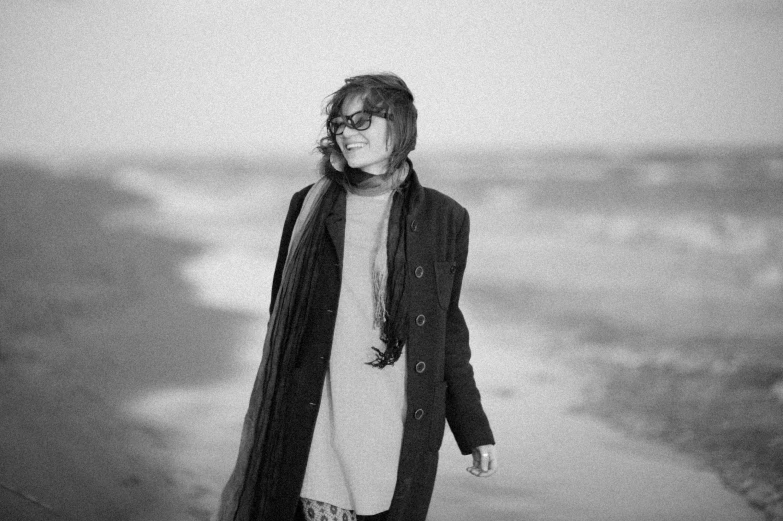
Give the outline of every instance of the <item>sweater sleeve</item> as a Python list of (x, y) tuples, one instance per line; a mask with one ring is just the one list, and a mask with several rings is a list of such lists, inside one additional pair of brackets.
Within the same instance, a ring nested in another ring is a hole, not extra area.
[(468, 211), (463, 209), (462, 223), (457, 236), (456, 259), (456, 269), (450, 305), (447, 313), (445, 375), (448, 386), (446, 405), (446, 417), (461, 452), (466, 455), (471, 453), (474, 447), (495, 443), (489, 422), (481, 404), (481, 397), (475, 382), (473, 368), (470, 362), (471, 352), (469, 342), (469, 332), (462, 312), (459, 306), (459, 300), (468, 251), (470, 223)]

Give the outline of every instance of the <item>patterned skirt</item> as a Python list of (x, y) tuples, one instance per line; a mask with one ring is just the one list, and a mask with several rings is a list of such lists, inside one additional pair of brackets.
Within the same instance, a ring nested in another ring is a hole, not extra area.
[(353, 511), (344, 509), (327, 503), (306, 498), (300, 498), (301, 500), (304, 514), (307, 521), (356, 521), (357, 517)]

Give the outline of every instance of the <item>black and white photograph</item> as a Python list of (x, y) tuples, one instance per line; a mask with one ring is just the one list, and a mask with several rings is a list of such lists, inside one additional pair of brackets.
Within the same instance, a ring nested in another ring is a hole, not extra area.
[(783, 521), (783, 2), (776, 0), (485, 0), (398, 0), (355, 2), (344, 0), (6, 0), (0, 3), (0, 521)]

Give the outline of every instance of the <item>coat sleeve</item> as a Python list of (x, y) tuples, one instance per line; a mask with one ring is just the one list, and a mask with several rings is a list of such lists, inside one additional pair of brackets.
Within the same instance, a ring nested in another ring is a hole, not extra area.
[(459, 300), (468, 252), (470, 222), (467, 210), (462, 209), (462, 223), (457, 234), (456, 255), (456, 268), (446, 326), (445, 378), (448, 385), (446, 404), (446, 418), (461, 452), (468, 455), (474, 447), (495, 443), (492, 431), (481, 403), (480, 394), (475, 382), (473, 368), (470, 362), (471, 352), (469, 344), (469, 332), (463, 315), (459, 306)]
[(283, 228), (273, 279), (271, 296), (269, 308), (270, 317), (271, 316), (282, 279), (282, 275), (286, 260), (288, 250), (296, 220), (300, 212), (306, 195), (311, 186), (308, 187), (294, 194), (290, 202), (289, 207)]

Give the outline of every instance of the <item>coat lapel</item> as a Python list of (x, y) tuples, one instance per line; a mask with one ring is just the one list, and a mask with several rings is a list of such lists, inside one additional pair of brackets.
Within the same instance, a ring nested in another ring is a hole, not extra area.
[[(410, 230), (417, 225), (413, 224), (417, 217), (420, 208), (423, 202), (424, 194), (424, 190), (418, 179), (417, 175), (411, 163), (409, 163), (410, 167), (409, 176), (410, 187), (408, 188), (412, 191), (407, 218), (408, 228)], [(410, 251), (410, 244), (411, 234), (407, 233), (408, 240), (405, 245), (408, 246), (408, 251)]]
[(340, 265), (342, 267), (345, 236), (346, 195), (344, 190), (340, 188), (330, 213), (326, 218), (326, 228), (329, 235), (335, 248)]

